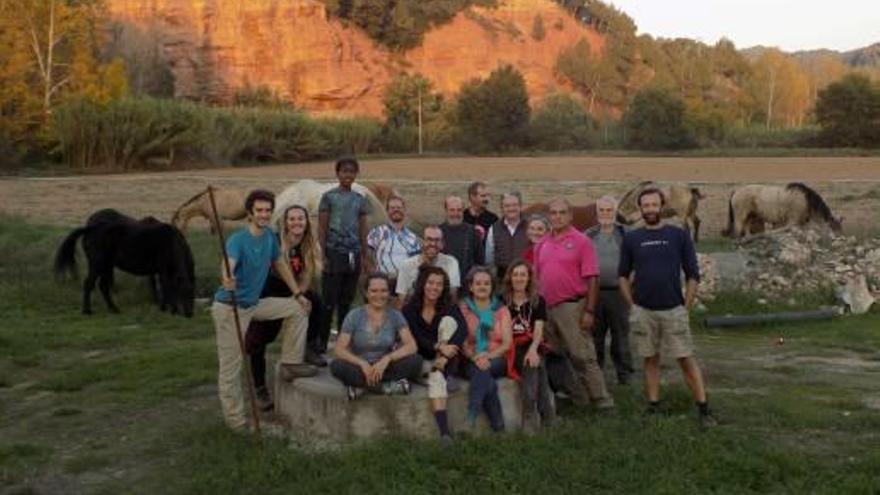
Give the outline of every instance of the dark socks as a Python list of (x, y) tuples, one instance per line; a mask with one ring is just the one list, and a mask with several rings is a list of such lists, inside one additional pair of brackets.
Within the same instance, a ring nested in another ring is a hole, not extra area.
[(450, 436), (450, 433), (448, 423), (447, 410), (439, 410), (434, 412), (434, 416), (441, 436)]

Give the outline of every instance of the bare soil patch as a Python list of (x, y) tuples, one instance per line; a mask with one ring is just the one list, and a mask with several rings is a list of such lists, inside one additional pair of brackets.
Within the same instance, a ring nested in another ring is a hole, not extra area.
[[(466, 185), (475, 179), (487, 182), (495, 193), (512, 189), (520, 189), (529, 203), (561, 196), (582, 205), (604, 194), (622, 194), (640, 181), (685, 182), (698, 186), (708, 197), (699, 207), (706, 237), (717, 237), (727, 219), (727, 198), (737, 184), (804, 182), (817, 189), (826, 199), (834, 212), (845, 217), (845, 230), (852, 233), (876, 232), (875, 212), (880, 203), (880, 157), (787, 157), (749, 158), (609, 157), (472, 157), (363, 160), (360, 181), (389, 183), (407, 198), (411, 215), (422, 222), (442, 221), (442, 199), (449, 194), (466, 195)], [(19, 215), (43, 223), (78, 225), (95, 209), (112, 207), (136, 216), (151, 215), (168, 220), (176, 207), (208, 184), (245, 189), (263, 187), (279, 192), (299, 179), (335, 180), (332, 162), (142, 174), (77, 176), (49, 178), (12, 178), (0, 180), (0, 213)]]

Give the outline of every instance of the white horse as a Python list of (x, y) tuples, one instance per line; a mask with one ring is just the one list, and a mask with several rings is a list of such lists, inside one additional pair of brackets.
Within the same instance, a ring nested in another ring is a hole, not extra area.
[[(276, 204), (272, 221), (277, 225), (281, 216), (288, 207), (295, 205), (303, 206), (309, 211), (310, 215), (317, 216), (321, 196), (327, 191), (336, 187), (338, 183), (321, 183), (308, 179), (304, 179), (289, 186), (276, 196)], [(358, 183), (354, 183), (352, 189), (366, 198), (369, 205), (368, 223), (370, 227), (383, 224), (388, 222), (385, 206), (370, 189)]]

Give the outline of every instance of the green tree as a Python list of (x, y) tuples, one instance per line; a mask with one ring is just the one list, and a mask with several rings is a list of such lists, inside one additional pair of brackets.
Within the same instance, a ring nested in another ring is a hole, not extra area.
[(532, 142), (539, 149), (556, 151), (561, 150), (588, 149), (594, 147), (596, 130), (596, 123), (580, 102), (571, 95), (564, 93), (547, 95), (539, 107), (535, 111), (531, 122)]
[(461, 142), (468, 150), (478, 152), (490, 150), (496, 151), (523, 146), (528, 138), (530, 110), (525, 82), (522, 74), (511, 65), (506, 65), (494, 70), (486, 80), (475, 79), (463, 85), (458, 98), (456, 110), (456, 119), (461, 135)]
[(821, 128), (821, 139), (829, 146), (876, 147), (880, 146), (880, 84), (874, 83), (863, 75), (851, 74), (839, 81), (831, 84), (819, 93), (816, 106), (816, 118)]
[(689, 148), (695, 146), (694, 138), (685, 123), (685, 107), (683, 101), (669, 91), (657, 89), (646, 89), (637, 93), (624, 115), (624, 122), (626, 134), (626, 145), (630, 148), (650, 150), (669, 150)]

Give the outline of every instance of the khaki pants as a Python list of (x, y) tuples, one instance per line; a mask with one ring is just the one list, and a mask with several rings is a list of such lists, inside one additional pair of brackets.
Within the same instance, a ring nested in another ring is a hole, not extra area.
[(568, 355), (575, 373), (572, 392), (574, 401), (582, 405), (587, 405), (591, 400), (595, 401), (609, 398), (602, 372), (598, 364), (592, 336), (580, 328), (580, 322), (583, 306), (583, 300), (575, 302), (563, 302), (549, 309), (546, 338), (553, 348), (559, 352)]
[(681, 305), (668, 310), (651, 310), (637, 306), (632, 306), (629, 317), (629, 323), (632, 330), (633, 338), (638, 355), (646, 358), (658, 355), (663, 351), (667, 356), (677, 359), (692, 356), (694, 352), (694, 346), (689, 324), (689, 314), (687, 309)]
[[(236, 335), (236, 327), (232, 306), (214, 301), (211, 312), (215, 327), (219, 366), (218, 381), (218, 392), (226, 424), (234, 428), (241, 427), (247, 424), (242, 384), (242, 355)], [(249, 308), (238, 308), (241, 332), (246, 331), (251, 320), (262, 321), (283, 318), (281, 333), (281, 364), (295, 364), (303, 362), (308, 324), (308, 315), (301, 304), (293, 298), (270, 297), (260, 299), (257, 305)]]

